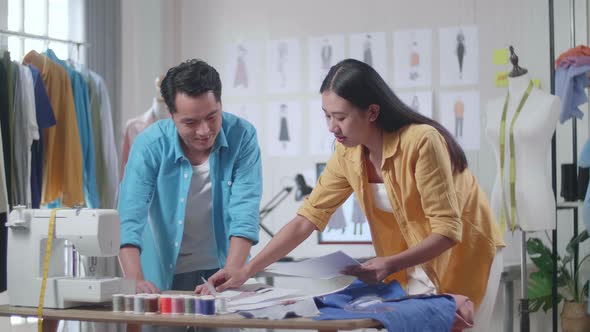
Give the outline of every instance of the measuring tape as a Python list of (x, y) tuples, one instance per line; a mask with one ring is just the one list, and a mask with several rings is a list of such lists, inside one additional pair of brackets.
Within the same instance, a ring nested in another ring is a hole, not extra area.
[(42, 313), (45, 295), (46, 286), (48, 274), (49, 264), (51, 253), (52, 244), (54, 235), (54, 229), (57, 209), (53, 209), (51, 212), (49, 221), (47, 242), (46, 243), (46, 248), (43, 266), (43, 275), (39, 297), (39, 301), (37, 311), (38, 320), (37, 323), (39, 332), (42, 332), (43, 328), (42, 327), (43, 319)]

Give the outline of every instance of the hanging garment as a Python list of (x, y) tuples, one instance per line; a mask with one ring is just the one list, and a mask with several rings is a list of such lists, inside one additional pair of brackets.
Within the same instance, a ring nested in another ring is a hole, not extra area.
[(56, 121), (51, 104), (41, 77), (39, 70), (31, 65), (29, 67), (33, 77), (34, 88), (35, 108), (37, 124), (39, 129), (39, 139), (34, 141), (31, 147), (31, 196), (32, 208), (39, 208), (41, 203), (43, 173), (44, 153), (44, 147), (43, 132), (48, 128), (56, 125)]
[(563, 123), (571, 118), (575, 117), (579, 119), (583, 119), (583, 113), (580, 111), (579, 106), (586, 103), (589, 100), (584, 90), (588, 87), (590, 80), (586, 75), (590, 70), (590, 66), (588, 65), (576, 67), (574, 66), (567, 68), (558, 68), (555, 73), (555, 87), (556, 95), (561, 98), (561, 104), (560, 123)]
[[(590, 185), (589, 185), (585, 195), (583, 206), (583, 215), (584, 221), (586, 228), (590, 233)], [(579, 158), (578, 162), (579, 166), (584, 167), (590, 167), (590, 139), (588, 139), (584, 145)]]
[(8, 118), (9, 112), (7, 95), (8, 91), (6, 79), (6, 71), (3, 64), (0, 64), (0, 138), (2, 145), (0, 152), (1, 152), (0, 159), (0, 182), (0, 213), (8, 211), (10, 180), (9, 175), (10, 159), (11, 149), (9, 133)]
[(39, 139), (39, 129), (37, 124), (35, 107), (34, 86), (32, 74), (28, 66), (15, 64), (18, 71), (16, 76), (13, 114), (14, 127), (19, 129), (14, 131), (13, 150), (13, 163), (14, 167), (13, 172), (13, 197), (15, 205), (31, 206), (31, 148), (33, 141)]
[(7, 197), (9, 205), (13, 205), (12, 197), (13, 187), (12, 173), (13, 167), (12, 149), (13, 143), (13, 130), (14, 132), (13, 119), (14, 95), (14, 87), (15, 67), (10, 58), (9, 52), (4, 52), (2, 61), (3, 63), (3, 73), (0, 74), (5, 74), (6, 89), (4, 91), (6, 94), (5, 98), (0, 99), (6, 101), (5, 108), (2, 113), (0, 120), (2, 124), (3, 137), (3, 141), (5, 145), (4, 153), (5, 169), (5, 175), (7, 183)]
[(97, 208), (99, 203), (99, 198), (96, 180), (95, 159), (92, 124), (90, 114), (90, 102), (88, 92), (88, 87), (82, 75), (70, 66), (64, 61), (59, 59), (51, 49), (48, 49), (45, 54), (51, 60), (65, 69), (70, 79), (71, 89), (73, 93), (77, 123), (78, 127), (79, 139), (82, 151), (83, 179), (84, 190), (86, 206), (92, 208)]
[(585, 56), (579, 55), (581, 56), (569, 56), (563, 59), (559, 64), (558, 68), (568, 68), (572, 66), (577, 67), (590, 65), (590, 56)]
[(567, 51), (563, 53), (556, 59), (555, 64), (555, 68), (559, 67), (562, 61), (571, 56), (590, 56), (590, 48), (586, 46), (582, 45), (579, 45), (579, 46), (572, 48)]
[(57, 125), (46, 129), (44, 140), (45, 156), (43, 172), (43, 193), (41, 202), (42, 206), (61, 198), (64, 206), (70, 207), (83, 204), (84, 200), (82, 166), (82, 153), (71, 84), (66, 71), (61, 67), (46, 57), (32, 50), (24, 57), (24, 62), (33, 65), (38, 68), (41, 73), (56, 119)]

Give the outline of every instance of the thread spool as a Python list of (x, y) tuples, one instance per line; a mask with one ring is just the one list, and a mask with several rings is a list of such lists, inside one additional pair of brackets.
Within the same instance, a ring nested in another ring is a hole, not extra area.
[(169, 296), (161, 296), (159, 300), (160, 312), (162, 314), (171, 314), (172, 312), (172, 298)]
[(195, 313), (195, 297), (189, 295), (184, 297), (184, 314), (187, 315), (194, 315)]
[(194, 296), (194, 311), (196, 315), (202, 315), (201, 302), (201, 297), (199, 296)]
[(220, 298), (216, 298), (215, 301), (215, 308), (217, 313), (227, 313), (227, 299), (222, 297)]
[(134, 309), (134, 299), (135, 295), (125, 295), (124, 298), (124, 302), (125, 312), (128, 313), (133, 313)]
[(145, 311), (144, 300), (145, 297), (142, 295), (137, 295), (134, 297), (134, 301), (133, 305), (134, 309), (133, 312), (136, 314), (144, 314)]
[(173, 297), (172, 298), (172, 304), (171, 302), (172, 314), (175, 315), (184, 314), (184, 300), (183, 296), (175, 296)]
[(215, 299), (213, 296), (207, 295), (200, 298), (200, 305), (201, 313), (204, 315), (215, 315)]
[(146, 315), (159, 313), (158, 312), (159, 310), (158, 305), (159, 299), (157, 295), (149, 295), (144, 297), (144, 303), (145, 313)]
[(124, 298), (124, 294), (114, 294), (112, 298), (112, 308), (113, 312), (124, 312), (125, 310)]

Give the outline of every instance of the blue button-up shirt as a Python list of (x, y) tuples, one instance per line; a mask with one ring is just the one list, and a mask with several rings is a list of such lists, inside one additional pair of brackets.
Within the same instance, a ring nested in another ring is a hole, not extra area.
[[(141, 263), (145, 279), (153, 283), (162, 290), (170, 289), (175, 271), (176, 260), (179, 253), (184, 229), (186, 206), (192, 175), (192, 167), (182, 150), (176, 126), (171, 119), (156, 122), (141, 133), (135, 140), (131, 149), (121, 185), (118, 210), (121, 220), (121, 244), (131, 244), (139, 247), (141, 251)], [(219, 265), (223, 267), (228, 254), (230, 237), (237, 236), (251, 240), (255, 245), (258, 241), (259, 227), (259, 208), (262, 191), (261, 157), (255, 128), (246, 121), (228, 113), (223, 113), (222, 127), (216, 139), (209, 158), (213, 205), (211, 213)]]

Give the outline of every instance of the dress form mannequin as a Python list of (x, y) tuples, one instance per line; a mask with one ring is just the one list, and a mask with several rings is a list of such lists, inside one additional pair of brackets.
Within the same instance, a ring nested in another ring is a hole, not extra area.
[(123, 140), (121, 160), (120, 171), (121, 180), (123, 178), (124, 172), (131, 146), (135, 138), (147, 127), (157, 121), (170, 118), (170, 113), (161, 95), (160, 88), (161, 81), (163, 80), (164, 76), (159, 76), (154, 80), (156, 91), (151, 107), (142, 114), (127, 121)]
[[(531, 92), (514, 124), (514, 156), (516, 175), (515, 187), (516, 197), (516, 214), (513, 222), (510, 217), (511, 198), (510, 181), (510, 125), (520, 102), (530, 82), (528, 74), (516, 65), (517, 72), (513, 71), (509, 77), (508, 91), (510, 96), (507, 107), (505, 131), (504, 168), (503, 179), (500, 175), (500, 127), (506, 96), (490, 101), (487, 106), (487, 113), (486, 134), (493, 148), (497, 163), (497, 171), (490, 202), (492, 210), (499, 223), (503, 207), (507, 227), (513, 223), (523, 231), (534, 231), (551, 229), (555, 228), (555, 204), (548, 164), (548, 153), (552, 136), (559, 118), (560, 107), (558, 98), (535, 88)], [(513, 73), (520, 76), (512, 77)]]
[(162, 81), (164, 77), (163, 75), (156, 77), (155, 81), (156, 92), (152, 107), (152, 111), (154, 116), (157, 120), (168, 118), (170, 115), (163, 98), (161, 94), (160, 87)]

